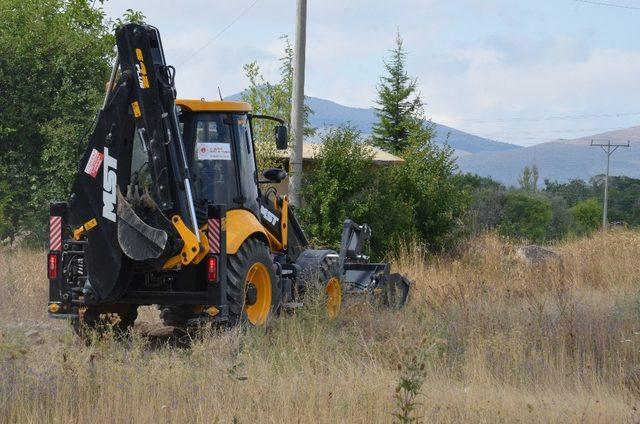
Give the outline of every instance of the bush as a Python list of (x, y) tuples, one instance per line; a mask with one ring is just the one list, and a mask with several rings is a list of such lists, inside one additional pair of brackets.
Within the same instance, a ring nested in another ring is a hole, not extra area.
[(600, 227), (603, 213), (603, 208), (599, 201), (595, 198), (591, 198), (577, 203), (571, 210), (571, 212), (575, 220), (577, 233), (581, 235), (589, 234), (595, 231)]
[(305, 205), (299, 213), (307, 232), (317, 244), (338, 248), (344, 219), (349, 218), (360, 224), (367, 223), (372, 227), (371, 252), (374, 256), (381, 257), (397, 242), (417, 239), (436, 251), (445, 248), (455, 241), (463, 228), (461, 217), (470, 199), (458, 178), (453, 175), (455, 165), (449, 148), (442, 149), (427, 143), (420, 144), (415, 142), (404, 153), (405, 163), (382, 167), (373, 164), (373, 149), (360, 141), (360, 132), (350, 127), (331, 129), (321, 137), (322, 142), (314, 164), (305, 177), (302, 193)]
[(319, 150), (312, 169), (306, 174), (301, 194), (305, 205), (299, 210), (299, 215), (304, 224), (305, 230), (316, 244), (338, 248), (344, 219), (350, 218), (360, 223), (368, 217), (372, 196), (368, 193), (375, 185), (371, 183), (375, 177), (373, 153), (369, 147), (359, 142), (361, 132), (351, 127), (343, 127), (330, 130), (321, 136), (322, 145), (318, 146)]
[(500, 234), (526, 239), (538, 243), (544, 241), (547, 229), (552, 219), (552, 211), (551, 202), (543, 196), (520, 191), (511, 191), (505, 196), (504, 217), (499, 227)]
[(559, 196), (552, 195), (548, 197), (551, 204), (552, 214), (552, 218), (547, 233), (547, 240), (561, 240), (567, 235), (574, 224), (574, 220), (565, 200), (565, 199)]
[(422, 139), (418, 135), (412, 137), (408, 148), (401, 155), (406, 161), (402, 164), (391, 168), (390, 182), (395, 198), (411, 207), (411, 211), (415, 217), (414, 225), (418, 236), (432, 250), (441, 250), (452, 246), (462, 234), (464, 229), (463, 222), (464, 212), (471, 202), (471, 198), (461, 182), (454, 174), (457, 169), (452, 149), (446, 145), (441, 147), (436, 145), (428, 139)]

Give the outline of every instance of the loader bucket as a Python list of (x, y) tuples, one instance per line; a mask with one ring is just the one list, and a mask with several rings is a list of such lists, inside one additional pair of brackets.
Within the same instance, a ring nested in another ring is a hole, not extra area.
[(381, 286), (382, 292), (380, 301), (382, 305), (394, 309), (401, 309), (407, 302), (409, 293), (410, 281), (398, 273), (387, 274), (383, 280)]
[(401, 308), (407, 303), (410, 285), (410, 281), (399, 273), (390, 273), (390, 263), (371, 263), (363, 251), (365, 245), (371, 235), (371, 230), (366, 224), (359, 225), (350, 220), (345, 220), (344, 225), (339, 256), (339, 263), (343, 280), (350, 288), (349, 293), (370, 295), (373, 302), (381, 306), (397, 309)]
[(137, 261), (142, 261), (159, 258), (165, 251), (167, 243), (168, 237), (167, 233), (163, 230), (152, 227), (144, 222), (136, 213), (132, 206), (118, 190), (117, 214), (118, 218), (117, 227), (117, 233), (118, 241), (123, 252), (130, 258)]

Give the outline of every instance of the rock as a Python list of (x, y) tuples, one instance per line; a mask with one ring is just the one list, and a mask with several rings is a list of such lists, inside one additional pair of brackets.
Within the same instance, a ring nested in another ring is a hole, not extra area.
[(561, 256), (556, 252), (548, 248), (536, 245), (527, 245), (517, 249), (517, 255), (520, 260), (528, 265), (543, 265), (552, 263), (561, 264)]
[(629, 227), (627, 223), (622, 221), (614, 221), (616, 222), (612, 222), (609, 224), (609, 228), (612, 230), (619, 230), (617, 231), (627, 230)]
[(39, 331), (35, 330), (30, 330), (24, 333), (27, 338), (30, 338), (39, 337), (40, 335)]
[(40, 334), (41, 333), (37, 330), (29, 330), (24, 333), (25, 336), (30, 343), (36, 344), (40, 344), (44, 343), (44, 340)]

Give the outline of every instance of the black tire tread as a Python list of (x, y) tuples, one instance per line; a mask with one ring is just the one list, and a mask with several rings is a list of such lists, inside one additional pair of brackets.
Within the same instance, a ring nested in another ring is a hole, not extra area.
[(231, 326), (247, 320), (244, 313), (245, 292), (244, 281), (249, 267), (249, 263), (254, 263), (258, 261), (265, 263), (270, 272), (272, 280), (272, 313), (277, 311), (280, 304), (281, 295), (279, 285), (273, 269), (273, 264), (269, 253), (269, 249), (265, 243), (255, 238), (248, 238), (241, 246), (235, 255), (228, 255), (227, 266), (227, 303), (229, 307), (229, 318)]
[(126, 336), (133, 326), (138, 315), (138, 305), (132, 305), (126, 309), (125, 313), (117, 312), (119, 320), (116, 324), (109, 323), (100, 315), (110, 313), (108, 308), (104, 308), (91, 306), (87, 307), (83, 314), (83, 318), (73, 318), (72, 323), (74, 331), (77, 335), (87, 341), (92, 331), (96, 331), (100, 336), (110, 329), (119, 337)]

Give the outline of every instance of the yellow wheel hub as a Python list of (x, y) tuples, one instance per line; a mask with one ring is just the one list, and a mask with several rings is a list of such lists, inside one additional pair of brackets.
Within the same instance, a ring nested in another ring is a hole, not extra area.
[(342, 290), (340, 282), (338, 278), (334, 277), (328, 281), (325, 289), (327, 296), (327, 302), (326, 306), (328, 318), (335, 318), (339, 314), (341, 306), (342, 298)]
[(260, 263), (254, 263), (249, 270), (245, 282), (245, 289), (247, 293), (251, 292), (251, 299), (245, 300), (245, 312), (250, 323), (254, 325), (264, 325), (271, 309), (272, 297), (272, 291), (270, 275), (268, 270), (264, 264)]

